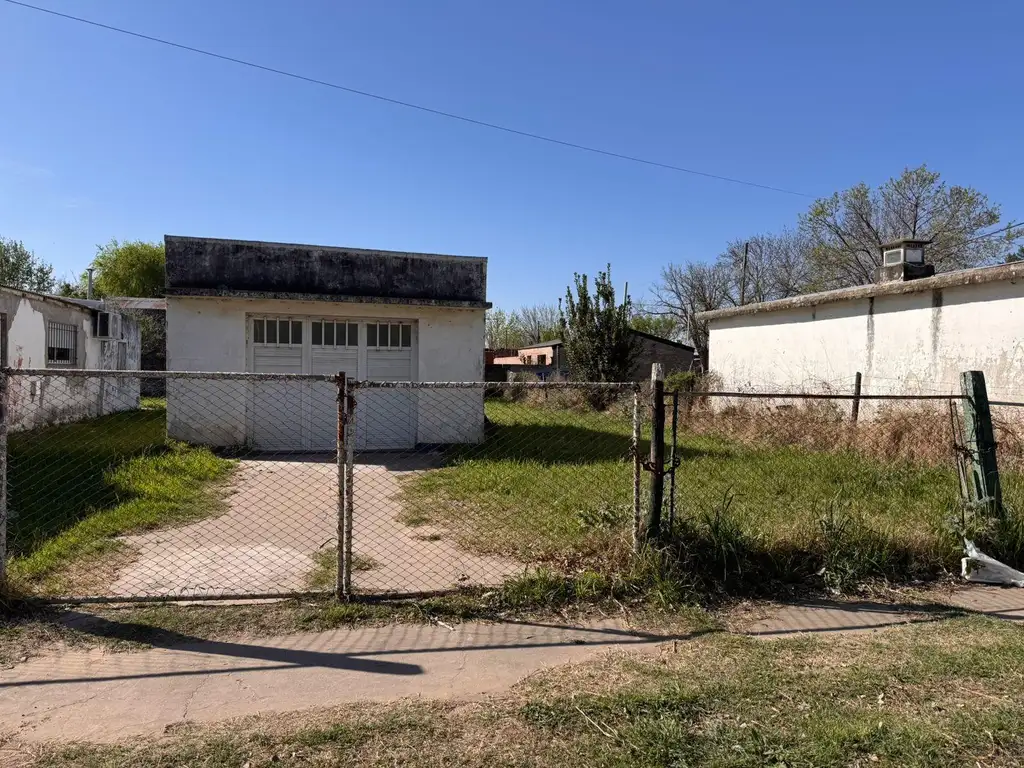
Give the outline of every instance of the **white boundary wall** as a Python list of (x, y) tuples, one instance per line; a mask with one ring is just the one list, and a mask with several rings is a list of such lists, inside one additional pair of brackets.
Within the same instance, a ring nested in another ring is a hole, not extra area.
[(992, 396), (1024, 396), (1024, 280), (1005, 280), (949, 286), (893, 295), (880, 295), (831, 302), (824, 300), (813, 306), (772, 309), (769, 303), (757, 312), (710, 319), (710, 370), (719, 376), (724, 390), (824, 391), (829, 388), (850, 393), (856, 372), (863, 372), (863, 392), (874, 394), (942, 394), (959, 392), (959, 374), (966, 370), (983, 370)]

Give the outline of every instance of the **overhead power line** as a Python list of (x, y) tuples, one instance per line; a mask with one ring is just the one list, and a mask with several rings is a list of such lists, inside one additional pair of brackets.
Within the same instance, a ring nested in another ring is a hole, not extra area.
[(144, 40), (297, 80), (458, 121), (531, 139), (600, 155), (669, 170), (800, 197), (815, 197), (810, 194), (736, 178), (706, 172), (662, 162), (594, 147), (497, 124), (343, 85), (195, 47), (38, 6), (16, 0), (3, 0), (9, 4)]
[(979, 235), (967, 240), (964, 244), (969, 244), (981, 240), (1003, 233), (1015, 228), (1020, 228), (1024, 227), (1024, 223), (1016, 223), (1012, 222), (1003, 228)]

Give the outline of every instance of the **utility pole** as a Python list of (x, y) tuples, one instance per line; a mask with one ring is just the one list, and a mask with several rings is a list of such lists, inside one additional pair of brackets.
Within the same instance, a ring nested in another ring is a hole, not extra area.
[(749, 241), (744, 244), (740, 286), (740, 295), (739, 302), (741, 306), (745, 304), (746, 292), (746, 283), (749, 247)]

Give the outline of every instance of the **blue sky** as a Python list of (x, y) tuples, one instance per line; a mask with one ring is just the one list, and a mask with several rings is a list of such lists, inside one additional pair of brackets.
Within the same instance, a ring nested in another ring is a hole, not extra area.
[[(170, 233), (488, 256), (490, 300), (504, 307), (557, 300), (575, 271), (595, 272), (611, 261), (615, 280), (641, 298), (666, 263), (714, 258), (728, 240), (793, 225), (810, 200), (556, 147), (310, 85), (0, 3), (0, 234), (22, 240), (64, 274), (84, 269), (98, 244), (113, 238), (158, 239)], [(873, 184), (925, 161), (951, 182), (976, 186), (1002, 205), (1004, 220), (1024, 219), (1020, 38), (1024, 5), (1010, 2), (722, 2), (553, 2), (266, 0), (34, 0), (39, 5), (283, 69), (537, 133), (819, 196), (863, 180)]]

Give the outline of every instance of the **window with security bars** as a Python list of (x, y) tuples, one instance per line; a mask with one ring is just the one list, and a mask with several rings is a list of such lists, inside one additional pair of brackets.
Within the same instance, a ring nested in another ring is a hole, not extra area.
[(323, 320), (314, 320), (311, 324), (311, 345), (319, 347), (347, 347), (354, 348), (358, 347), (358, 333), (359, 327), (357, 323), (338, 322)]
[(77, 364), (78, 330), (76, 325), (54, 322), (49, 322), (47, 326), (47, 365), (54, 365), (73, 366)]
[(367, 346), (380, 349), (395, 348), (406, 348), (411, 347), (411, 324), (381, 323), (368, 323), (367, 328)]
[(303, 321), (284, 318), (252, 318), (252, 342), (257, 345), (301, 345), (303, 336)]

